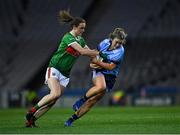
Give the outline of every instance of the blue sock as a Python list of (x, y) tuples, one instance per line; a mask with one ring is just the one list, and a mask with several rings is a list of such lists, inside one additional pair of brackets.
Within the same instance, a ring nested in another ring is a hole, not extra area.
[(73, 122), (79, 118), (76, 114), (74, 114), (67, 120), (72, 123)]
[(74, 113), (71, 117), (71, 118), (73, 121), (78, 119), (79, 117), (75, 114)]

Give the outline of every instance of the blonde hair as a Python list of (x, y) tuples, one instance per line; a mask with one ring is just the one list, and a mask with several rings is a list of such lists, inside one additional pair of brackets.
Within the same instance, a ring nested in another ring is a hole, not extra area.
[(116, 38), (120, 39), (122, 42), (122, 44), (125, 44), (127, 35), (124, 30), (123, 28), (115, 28), (113, 32), (109, 34), (109, 38), (113, 39)]

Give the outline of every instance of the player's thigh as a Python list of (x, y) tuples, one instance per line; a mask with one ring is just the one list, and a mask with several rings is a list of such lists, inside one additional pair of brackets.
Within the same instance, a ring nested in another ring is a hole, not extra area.
[(47, 80), (48, 86), (50, 89), (50, 93), (55, 95), (60, 96), (63, 92), (64, 91), (64, 87), (60, 85), (59, 80), (55, 78), (52, 77)]
[(106, 87), (106, 83), (105, 78), (103, 74), (99, 72), (98, 73), (94, 72), (93, 75), (93, 80), (92, 80), (94, 85), (100, 88), (105, 89)]
[(48, 85), (51, 90), (51, 94), (56, 94), (58, 97), (58, 95), (60, 96), (63, 92), (65, 88), (68, 84), (69, 82), (69, 78), (66, 77), (62, 74), (56, 69), (52, 67), (48, 67), (46, 73), (45, 80), (45, 84), (49, 84)]

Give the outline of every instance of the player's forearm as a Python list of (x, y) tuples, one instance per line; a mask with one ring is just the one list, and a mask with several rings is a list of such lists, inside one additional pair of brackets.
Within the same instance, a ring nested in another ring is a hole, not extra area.
[(100, 61), (99, 60), (96, 64), (101, 67), (105, 69), (110, 70), (114, 69), (116, 66), (115, 64), (111, 63), (105, 63)]
[(98, 55), (100, 53), (98, 51), (87, 49), (82, 49), (80, 52), (81, 55), (85, 55), (92, 56), (92, 57)]
[(71, 44), (71, 48), (72, 47), (82, 55), (84, 55), (94, 57), (99, 54), (99, 52), (95, 50), (92, 50), (86, 47), (87, 48), (83, 48), (77, 43), (73, 43), (75, 44)]

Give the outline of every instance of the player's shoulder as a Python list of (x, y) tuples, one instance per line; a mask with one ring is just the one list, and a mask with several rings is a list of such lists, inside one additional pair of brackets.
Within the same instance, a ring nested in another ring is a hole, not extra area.
[(110, 39), (105, 39), (101, 41), (99, 45), (102, 46), (106, 46), (110, 45)]
[(74, 40), (74, 36), (71, 35), (73, 34), (70, 34), (69, 32), (67, 33), (63, 36), (63, 39), (68, 39), (73, 38)]
[(76, 41), (75, 37), (71, 34), (69, 33), (67, 33), (63, 36), (62, 41), (68, 43), (75, 42)]
[(106, 49), (107, 49), (107, 48), (110, 44), (110, 39), (106, 39), (102, 40), (99, 44), (97, 48), (99, 48), (97, 49), (101, 51)]
[(101, 43), (108, 44), (110, 41), (110, 39), (105, 39), (101, 41)]
[(81, 36), (74, 37), (74, 36), (69, 32), (65, 34), (63, 38), (65, 39), (72, 40), (72, 39), (74, 40), (81, 41), (79, 40), (84, 41), (85, 41), (83, 37)]

